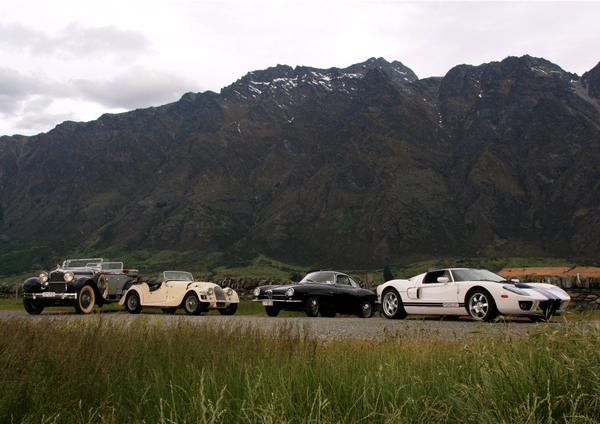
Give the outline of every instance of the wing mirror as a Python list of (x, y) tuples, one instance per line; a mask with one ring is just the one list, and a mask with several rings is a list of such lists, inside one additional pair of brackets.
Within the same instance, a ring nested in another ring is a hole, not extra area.
[(517, 278), (513, 278), (509, 281), (512, 281), (514, 283), (518, 283), (521, 281)]
[(442, 283), (445, 284), (450, 282), (449, 278), (447, 277), (438, 277), (437, 280), (438, 283)]

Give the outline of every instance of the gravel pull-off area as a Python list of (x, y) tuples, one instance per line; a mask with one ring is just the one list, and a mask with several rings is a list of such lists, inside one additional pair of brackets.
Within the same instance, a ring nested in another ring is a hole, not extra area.
[(563, 322), (559, 321), (538, 324), (514, 320), (504, 322), (482, 323), (464, 319), (446, 321), (438, 318), (424, 319), (389, 320), (378, 316), (368, 319), (346, 317), (332, 318), (284, 317), (271, 318), (264, 316), (229, 316), (211, 315), (197, 316), (150, 314), (131, 315), (125, 312), (118, 312), (95, 314), (85, 316), (68, 313), (47, 313), (37, 316), (31, 316), (23, 311), (0, 311), (0, 320), (21, 319), (38, 321), (42, 325), (58, 325), (73, 324), (95, 320), (103, 320), (107, 322), (128, 325), (132, 323), (147, 322), (151, 324), (174, 325), (181, 323), (190, 323), (213, 326), (242, 328), (261, 332), (275, 336), (287, 332), (299, 332), (308, 336), (323, 340), (384, 340), (390, 338), (440, 338), (448, 340), (476, 338), (485, 334), (500, 337), (521, 337), (530, 335), (543, 330), (559, 330), (569, 327), (579, 328), (583, 331), (600, 329), (600, 321)]

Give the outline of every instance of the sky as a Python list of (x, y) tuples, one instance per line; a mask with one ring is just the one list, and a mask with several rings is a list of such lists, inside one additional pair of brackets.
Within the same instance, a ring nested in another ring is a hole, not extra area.
[(415, 71), (419, 77), (442, 76), (456, 64), (479, 64), (525, 54), (546, 58), (566, 70), (580, 75), (600, 62), (600, 2), (406, 2), (390, 0), (242, 0), (98, 1), (64, 0), (42, 1), (20, 0), (0, 3), (0, 135), (22, 134), (29, 135), (48, 131), (64, 120), (86, 121), (95, 119), (104, 113), (114, 113), (177, 101), (184, 93), (211, 90), (217, 92), (250, 71), (280, 64), (322, 67), (344, 67), (374, 57), (400, 61)]

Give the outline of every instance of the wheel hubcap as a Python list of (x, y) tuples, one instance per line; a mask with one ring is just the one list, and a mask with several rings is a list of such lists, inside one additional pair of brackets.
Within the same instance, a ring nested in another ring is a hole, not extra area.
[(471, 297), (469, 304), (469, 309), (471, 316), (477, 318), (481, 318), (485, 317), (489, 309), (489, 304), (488, 299), (482, 293), (478, 293)]
[(314, 300), (311, 300), (311, 309), (314, 313), (315, 312), (318, 310), (318, 303), (316, 299), (312, 299)]
[(89, 293), (90, 292), (84, 292), (81, 297), (81, 303), (82, 307), (86, 308), (90, 306), (91, 301), (91, 297)]
[(195, 311), (197, 306), (197, 301), (195, 297), (191, 296), (187, 298), (186, 304), (189, 311)]
[(130, 296), (128, 300), (128, 305), (129, 309), (133, 310), (134, 309), (137, 307), (137, 298), (134, 296)]
[(386, 315), (391, 316), (395, 314), (397, 312), (399, 304), (397, 295), (392, 292), (390, 292), (385, 295), (383, 303), (383, 308)]

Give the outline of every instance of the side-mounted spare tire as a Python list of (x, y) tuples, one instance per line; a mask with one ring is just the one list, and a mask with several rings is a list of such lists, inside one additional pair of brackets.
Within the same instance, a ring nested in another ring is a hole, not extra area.
[(76, 312), (80, 314), (88, 314), (92, 312), (96, 301), (96, 294), (93, 287), (89, 284), (85, 284), (79, 289), (77, 293), (77, 297), (75, 305)]

